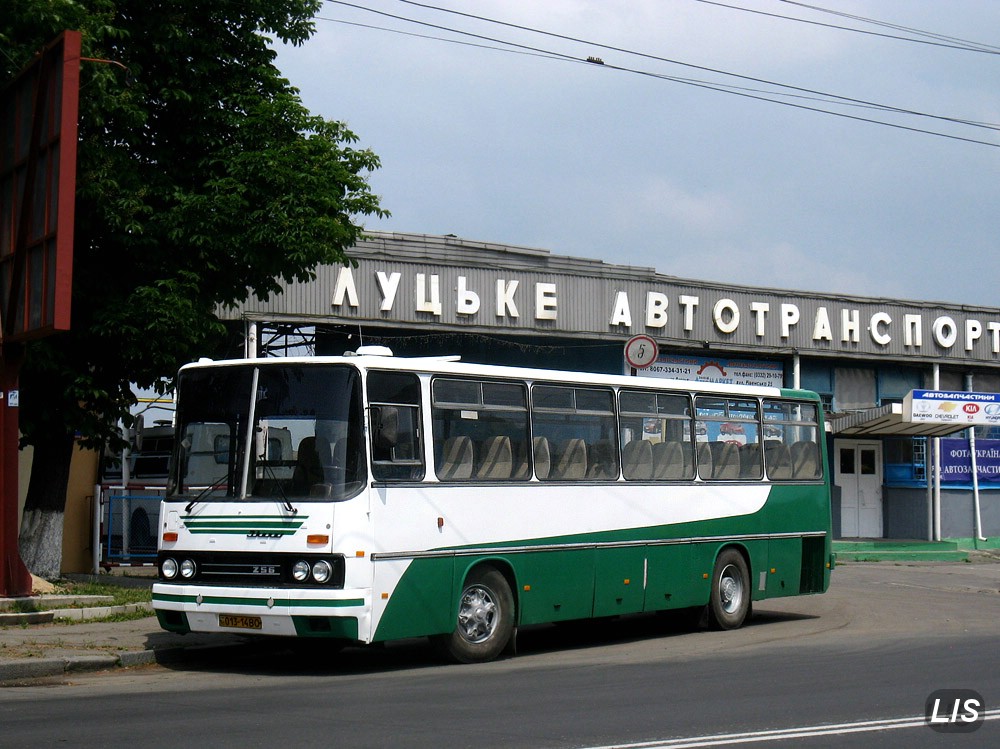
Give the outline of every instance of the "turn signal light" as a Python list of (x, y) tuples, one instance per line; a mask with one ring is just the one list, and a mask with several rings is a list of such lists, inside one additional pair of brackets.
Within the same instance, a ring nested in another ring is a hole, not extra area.
[(174, 532), (164, 532), (162, 538), (163, 542), (176, 542), (178, 539), (178, 533)]
[(329, 535), (321, 534), (311, 534), (307, 536), (307, 544), (327, 544), (329, 541)]

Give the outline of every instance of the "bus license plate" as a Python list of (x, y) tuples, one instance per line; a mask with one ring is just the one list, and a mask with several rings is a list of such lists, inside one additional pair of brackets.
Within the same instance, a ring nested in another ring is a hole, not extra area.
[(221, 627), (262, 630), (262, 618), (258, 616), (226, 615), (219, 614), (219, 626)]

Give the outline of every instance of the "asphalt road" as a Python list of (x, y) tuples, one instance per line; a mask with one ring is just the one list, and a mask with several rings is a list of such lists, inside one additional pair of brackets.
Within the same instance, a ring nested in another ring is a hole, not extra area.
[[(825, 595), (759, 603), (751, 624), (735, 632), (687, 631), (670, 617), (648, 616), (582, 625), (537, 628), (521, 632), (518, 657), (476, 666), (442, 665), (422, 641), (405, 642), (382, 648), (348, 650), (335, 657), (316, 651), (297, 652), (276, 645), (193, 651), (179, 663), (0, 690), (0, 746), (88, 746), (349, 747), (496, 747), (867, 746), (1000, 746), (1000, 564), (938, 564), (934, 565), (849, 565), (835, 570), (832, 590)], [(938, 733), (924, 724), (924, 705), (930, 694), (940, 689), (968, 689), (982, 699), (980, 728), (971, 733)]]

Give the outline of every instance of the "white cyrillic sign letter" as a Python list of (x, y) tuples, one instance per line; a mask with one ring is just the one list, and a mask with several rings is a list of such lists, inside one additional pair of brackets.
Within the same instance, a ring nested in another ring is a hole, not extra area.
[(376, 276), (383, 300), (380, 306), (380, 311), (386, 312), (391, 311), (398, 288), (401, 277), (401, 273), (395, 272), (388, 274), (382, 271), (378, 271)]
[(683, 329), (686, 331), (693, 331), (693, 316), (695, 307), (699, 305), (699, 297), (695, 296), (681, 295), (678, 301), (683, 310)]
[(557, 309), (556, 286), (554, 283), (536, 283), (535, 290), (535, 318), (539, 320), (557, 320)]
[(730, 299), (721, 299), (713, 306), (713, 321), (717, 329), (724, 334), (730, 334), (736, 331), (739, 325), (740, 319), (740, 313), (736, 302)]
[(763, 302), (751, 302), (750, 309), (755, 319), (755, 335), (759, 338), (763, 338), (766, 332), (765, 323), (766, 315), (769, 311), (770, 307), (769, 303)]
[(842, 331), (841, 342), (846, 343), (850, 342), (859, 343), (860, 339), (860, 311), (856, 309), (852, 310), (843, 309), (842, 312)]
[(954, 320), (947, 316), (941, 316), (936, 319), (932, 325), (932, 335), (935, 341), (943, 348), (951, 348), (955, 343), (957, 339), (957, 327)]
[(883, 346), (888, 345), (891, 341), (891, 337), (888, 333), (881, 330), (880, 326), (884, 326), (888, 327), (891, 323), (891, 318), (887, 313), (879, 312), (871, 316), (869, 330), (872, 340), (877, 344)]
[(496, 281), (496, 317), (502, 317), (509, 316), (513, 318), (518, 318), (519, 314), (514, 300), (514, 296), (519, 283), (517, 280), (507, 281), (501, 279)]
[(480, 310), (480, 299), (477, 293), (468, 290), (467, 285), (467, 278), (464, 276), (459, 276), (456, 292), (456, 313), (462, 315), (474, 315)]
[(659, 292), (647, 292), (646, 315), (646, 326), (652, 328), (662, 328), (666, 326), (668, 319), (667, 311), (668, 301), (667, 295)]
[(430, 276), (429, 293), (428, 297), (428, 286), (425, 274), (416, 274), (416, 312), (427, 312), (439, 317), (442, 313), (442, 307), (440, 293), (440, 277), (435, 274)]
[(814, 323), (814, 329), (812, 335), (814, 341), (824, 340), (829, 341), (833, 341), (833, 333), (828, 311), (826, 307), (821, 306), (817, 308)]
[(790, 338), (791, 328), (799, 322), (800, 316), (800, 312), (797, 306), (789, 303), (783, 303), (780, 308), (781, 320), (781, 338)]
[(904, 346), (909, 347), (921, 348), (922, 344), (922, 319), (920, 315), (914, 314), (906, 314), (904, 317)]
[(344, 302), (345, 294), (348, 301), (349, 306), (356, 308), (359, 306), (359, 302), (351, 267), (345, 266), (340, 269), (331, 304), (331, 306), (336, 307), (341, 306)]
[(610, 326), (619, 326), (632, 327), (632, 320), (627, 292), (623, 291), (617, 291), (615, 299), (614, 306), (610, 322)]

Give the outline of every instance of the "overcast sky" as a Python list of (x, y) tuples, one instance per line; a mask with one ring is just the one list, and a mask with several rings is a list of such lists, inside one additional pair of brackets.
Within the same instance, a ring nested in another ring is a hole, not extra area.
[[(907, 27), (901, 30), (777, 0), (483, 0), (430, 0), (436, 6), (549, 33), (541, 34), (393, 0), (358, 0), (352, 5), (326, 1), (314, 37), (300, 48), (281, 48), (277, 64), (315, 114), (345, 122), (383, 161), (369, 182), (393, 217), (365, 222), (367, 229), (455, 235), (468, 239), (543, 248), (556, 253), (649, 268), (680, 278), (907, 300), (1000, 307), (1000, 3), (995, 0), (815, 0), (815, 7)], [(666, 80), (670, 76), (797, 104), (993, 144), (985, 145), (863, 122)], [(887, 112), (871, 104), (993, 126), (975, 127), (943, 119)], [(986, 52), (946, 47), (968, 42), (997, 46)], [(817, 97), (820, 92), (859, 101), (850, 107)], [(740, 10), (736, 7), (814, 21), (810, 24)], [(516, 44), (523, 48), (454, 33), (449, 28)], [(362, 8), (445, 27), (422, 26)], [(921, 38), (934, 44), (903, 41), (876, 34)], [(871, 33), (861, 34), (816, 24), (847, 26)], [(944, 42), (916, 31), (951, 37)]]

